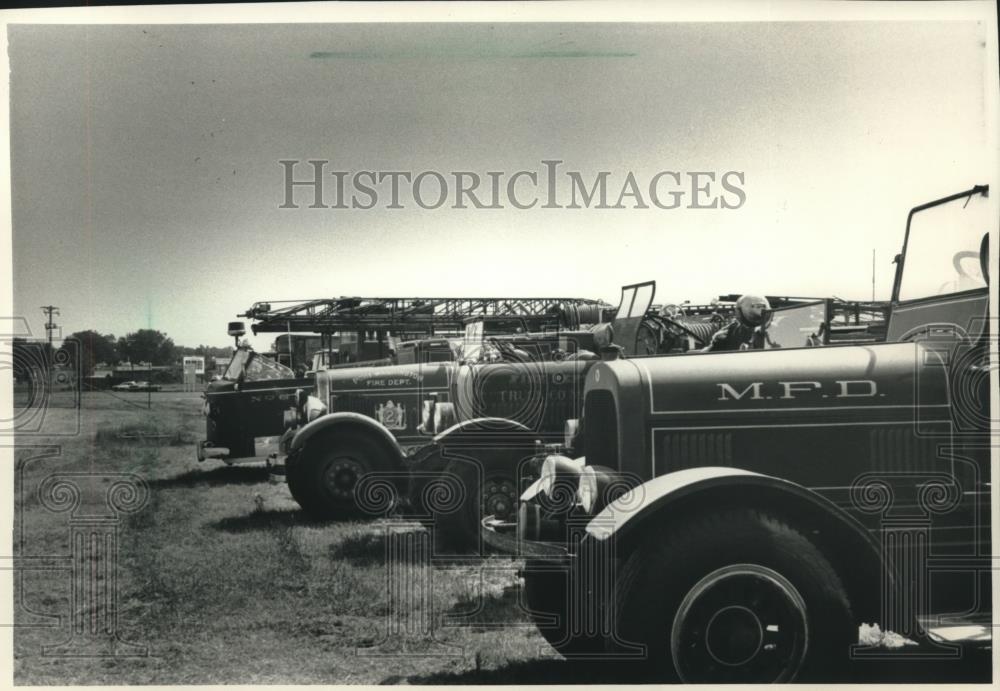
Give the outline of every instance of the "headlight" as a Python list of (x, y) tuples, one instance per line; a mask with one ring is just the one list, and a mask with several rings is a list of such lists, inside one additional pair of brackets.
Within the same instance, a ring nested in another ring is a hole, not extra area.
[(434, 431), (433, 427), (434, 415), (434, 406), (435, 402), (433, 398), (429, 398), (422, 401), (421, 419), (421, 423), (419, 428), (422, 433), (427, 434), (432, 434)]
[(539, 499), (545, 506), (546, 510), (556, 513), (570, 510), (576, 501), (576, 488), (578, 484), (578, 478), (585, 464), (585, 458), (573, 459), (561, 455), (553, 454), (546, 457), (541, 469), (539, 483)]
[(586, 466), (582, 469), (576, 494), (577, 503), (587, 515), (592, 514), (597, 501), (599, 490), (598, 476), (592, 467)]
[(564, 428), (564, 445), (566, 449), (574, 449), (576, 446), (576, 440), (579, 434), (580, 428), (580, 421), (577, 419), (569, 419), (565, 421)]
[(584, 467), (581, 471), (576, 492), (576, 504), (588, 515), (597, 514), (612, 502), (618, 499), (637, 483), (634, 477), (621, 474), (608, 467), (593, 465)]
[(327, 409), (326, 405), (317, 398), (311, 396), (306, 400), (305, 407), (306, 422), (310, 422), (326, 413)]

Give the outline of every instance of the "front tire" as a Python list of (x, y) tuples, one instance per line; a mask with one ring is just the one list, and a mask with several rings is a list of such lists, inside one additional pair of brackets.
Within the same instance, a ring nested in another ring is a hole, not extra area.
[(523, 593), (523, 602), (541, 634), (554, 649), (566, 658), (585, 658), (600, 653), (605, 645), (602, 637), (574, 634), (571, 619), (567, 572), (552, 565), (535, 564), (529, 561), (521, 573), (524, 580)]
[(291, 494), (308, 516), (317, 519), (325, 519), (346, 517), (358, 512), (355, 491), (359, 480), (369, 473), (385, 469), (387, 465), (385, 454), (373, 440), (354, 435), (325, 434), (310, 439), (295, 457), (290, 457), (286, 467), (286, 478)]
[(659, 678), (690, 683), (753, 683), (836, 680), (847, 666), (850, 646), (857, 641), (857, 630), (846, 591), (832, 565), (812, 542), (781, 519), (766, 512), (746, 509), (693, 516), (648, 539), (630, 555), (619, 574), (615, 597), (619, 638), (646, 646), (646, 666)]
[(491, 515), (506, 521), (516, 520), (518, 496), (515, 464), (502, 462), (480, 463), (469, 460), (455, 460), (447, 465), (443, 474), (457, 478), (463, 492), (457, 509), (439, 513), (434, 517), (435, 539), (440, 554), (478, 552), (481, 548), (480, 529), (482, 519)]

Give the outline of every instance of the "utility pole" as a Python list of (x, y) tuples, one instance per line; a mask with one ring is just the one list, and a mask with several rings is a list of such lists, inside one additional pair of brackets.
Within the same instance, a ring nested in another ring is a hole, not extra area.
[(59, 315), (60, 313), (58, 307), (50, 305), (40, 307), (47, 316), (47, 322), (45, 326), (49, 348), (47, 357), (51, 357), (52, 345), (52, 334), (54, 329), (59, 327), (52, 321), (53, 315)]
[(876, 266), (875, 259), (876, 255), (875, 250), (873, 247), (872, 256), (872, 294), (871, 301), (874, 302), (875, 300), (875, 270)]

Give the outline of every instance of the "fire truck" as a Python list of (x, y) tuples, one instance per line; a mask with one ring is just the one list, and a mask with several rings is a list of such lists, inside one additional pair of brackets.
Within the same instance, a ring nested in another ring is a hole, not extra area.
[(197, 443), (196, 455), (199, 462), (211, 459), (223, 460), (228, 466), (239, 461), (254, 460), (257, 452), (256, 443), (259, 437), (280, 436), (283, 431), (283, 413), (288, 406), (294, 403), (296, 390), (311, 389), (312, 381), (301, 369), (298, 373), (269, 355), (256, 352), (248, 344), (238, 341), (245, 333), (245, 325), (241, 322), (230, 322), (228, 333), (236, 342), (233, 355), (223, 374), (217, 379), (208, 383), (204, 392), (203, 414), (206, 421), (206, 438)]
[(989, 321), (989, 236), (998, 226), (986, 186), (977, 186), (910, 210), (885, 324), (851, 341), (814, 338), (834, 331), (828, 310), (811, 304), (774, 311), (762, 348), (727, 352), (623, 357), (611, 350), (585, 374), (581, 419), (567, 422), (565, 440), (521, 464), (521, 477), (533, 481), (521, 495), (516, 520), (488, 517), (482, 521), (482, 538), (493, 547), (524, 557), (524, 600), (543, 635), (563, 656), (629, 662), (661, 681), (733, 683), (827, 681), (886, 650), (859, 646), (859, 625), (876, 623), (918, 644), (899, 651), (917, 658), (956, 659), (964, 650), (933, 633), (935, 624), (978, 622), (988, 639), (991, 613), (990, 453), (991, 449), (990, 372), (996, 367), (997, 329)]

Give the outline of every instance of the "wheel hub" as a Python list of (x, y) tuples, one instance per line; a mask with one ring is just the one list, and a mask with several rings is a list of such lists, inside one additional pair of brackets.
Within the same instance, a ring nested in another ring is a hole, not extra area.
[(753, 611), (738, 605), (734, 605), (718, 610), (709, 621), (705, 636), (706, 649), (713, 658), (722, 665), (737, 666), (748, 663), (759, 651), (763, 642), (764, 630), (760, 620)]
[(346, 502), (353, 500), (353, 493), (359, 479), (364, 473), (364, 466), (355, 459), (348, 457), (337, 457), (330, 463), (324, 476), (324, 484), (332, 496), (339, 502)]
[(517, 495), (513, 482), (505, 478), (491, 478), (484, 483), (481, 503), (482, 515), (487, 516), (491, 515), (503, 521), (513, 517), (517, 503)]
[(671, 652), (677, 673), (683, 682), (750, 683), (791, 681), (799, 671), (807, 651), (808, 633), (805, 602), (793, 584), (780, 574), (766, 567), (752, 564), (739, 564), (720, 568), (704, 577), (689, 590), (678, 608), (671, 630)]

